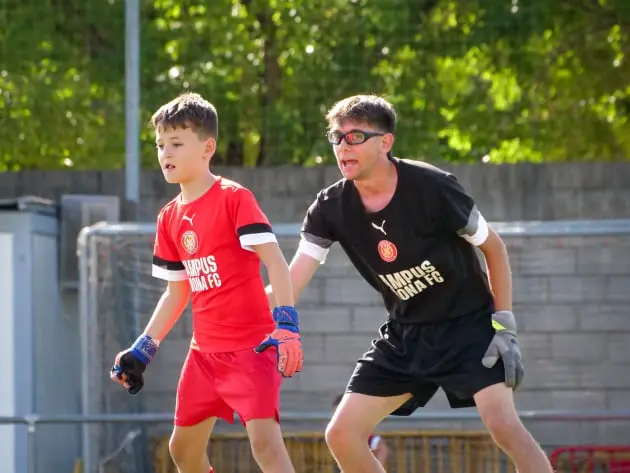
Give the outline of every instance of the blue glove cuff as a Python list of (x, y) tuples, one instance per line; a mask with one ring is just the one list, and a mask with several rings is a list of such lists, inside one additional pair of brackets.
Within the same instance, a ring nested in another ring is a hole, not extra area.
[(141, 335), (134, 343), (131, 348), (132, 354), (139, 360), (148, 365), (158, 351), (158, 345), (152, 338), (147, 335)]
[(299, 333), (299, 320), (298, 313), (294, 307), (288, 306), (280, 306), (273, 309), (273, 318), (278, 328), (284, 329), (295, 333)]

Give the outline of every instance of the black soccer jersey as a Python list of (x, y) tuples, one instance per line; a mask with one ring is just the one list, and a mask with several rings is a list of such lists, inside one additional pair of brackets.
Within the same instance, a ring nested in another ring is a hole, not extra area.
[(423, 323), (457, 317), (481, 310), (493, 311), (492, 295), (474, 247), (483, 243), (488, 236), (488, 225), (471, 198), (452, 175), (425, 163), (393, 158), (398, 174), (398, 184), (390, 202), (383, 210), (373, 213), (367, 212), (353, 183), (344, 179), (319, 192), (308, 211), (303, 224), (299, 251), (324, 262), (329, 246), (338, 241), (353, 264), (366, 281), (382, 295), (390, 318), (411, 323)]

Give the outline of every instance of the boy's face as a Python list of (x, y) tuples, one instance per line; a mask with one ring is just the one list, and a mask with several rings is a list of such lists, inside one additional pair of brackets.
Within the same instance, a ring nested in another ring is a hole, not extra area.
[(346, 121), (332, 124), (329, 135), (339, 137), (344, 136), (351, 142), (356, 142), (356, 144), (350, 144), (343, 138), (339, 144), (332, 144), (339, 168), (346, 179), (358, 181), (369, 177), (374, 166), (382, 153), (387, 153), (391, 147), (392, 135), (380, 132), (365, 122)]
[(155, 129), (159, 164), (167, 182), (171, 183), (184, 184), (197, 178), (208, 171), (209, 162), (216, 148), (216, 143), (214, 138), (201, 139), (190, 127), (184, 128), (168, 128), (159, 128)]

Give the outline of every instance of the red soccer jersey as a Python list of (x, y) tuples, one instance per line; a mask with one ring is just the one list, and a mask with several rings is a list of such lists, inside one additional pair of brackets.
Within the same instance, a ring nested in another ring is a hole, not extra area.
[(217, 180), (205, 194), (190, 203), (183, 203), (180, 195), (167, 204), (158, 215), (152, 272), (155, 277), (169, 281), (189, 280), (192, 293), (193, 333), (191, 347), (204, 352), (219, 352), (236, 351), (255, 347), (275, 328), (260, 271), (260, 260), (251, 246), (276, 241), (269, 222), (252, 193), (241, 185), (219, 176)]

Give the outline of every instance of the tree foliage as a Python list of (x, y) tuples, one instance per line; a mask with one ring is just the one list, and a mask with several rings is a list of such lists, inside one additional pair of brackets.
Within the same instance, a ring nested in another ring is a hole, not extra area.
[[(630, 38), (630, 3), (626, 0), (492, 0), (222, 0), (142, 0), (141, 99), (143, 123), (159, 105), (185, 90), (199, 91), (217, 106), (220, 118), (219, 161), (235, 165), (312, 164), (331, 161), (331, 152), (324, 138), (324, 111), (340, 98), (357, 93), (385, 94), (397, 107), (400, 119), (395, 149), (397, 155), (430, 160), (509, 162), (581, 159), (625, 159), (630, 153)], [(124, 107), (124, 0), (1, 0), (0, 5), (0, 170), (39, 168), (114, 168), (124, 165), (125, 122)], [(153, 131), (145, 126), (142, 136), (143, 165), (154, 165)]]

